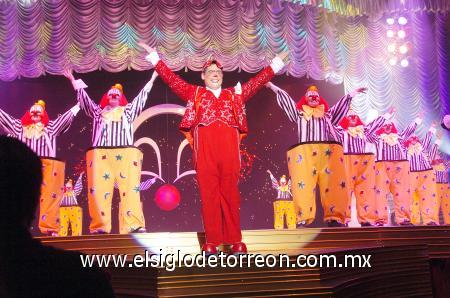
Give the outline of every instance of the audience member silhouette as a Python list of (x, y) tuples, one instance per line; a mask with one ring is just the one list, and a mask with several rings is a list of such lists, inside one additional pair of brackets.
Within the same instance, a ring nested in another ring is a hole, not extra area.
[(108, 275), (98, 268), (83, 268), (79, 252), (66, 251), (42, 245), (40, 241), (32, 238), (29, 229), (37, 208), (42, 180), (41, 162), (38, 156), (24, 144), (16, 139), (0, 135), (0, 297), (114, 297)]

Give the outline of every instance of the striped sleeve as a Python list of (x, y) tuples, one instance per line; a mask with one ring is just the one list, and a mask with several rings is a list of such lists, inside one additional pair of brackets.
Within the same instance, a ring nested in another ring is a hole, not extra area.
[(350, 105), (352, 98), (350, 95), (345, 95), (333, 106), (332, 106), (328, 112), (331, 117), (331, 123), (336, 126), (339, 124), (339, 123), (347, 113), (350, 107)]
[(386, 118), (382, 116), (380, 116), (378, 117), (366, 125), (365, 129), (365, 133), (364, 133), (366, 137), (369, 142), (374, 143), (377, 141), (377, 137), (375, 133), (378, 129), (384, 125), (386, 121)]
[(95, 118), (95, 116), (101, 113), (101, 109), (100, 106), (94, 103), (87, 93), (84, 88), (82, 88), (77, 90), (77, 99), (80, 104), (80, 108), (90, 117)]
[(293, 122), (297, 122), (298, 118), (299, 118), (300, 114), (293, 99), (290, 97), (288, 93), (283, 90), (279, 89), (278, 89), (276, 93), (277, 95), (277, 100), (278, 104), (280, 107), (286, 114), (288, 116), (289, 120)]
[(0, 127), (2, 127), (5, 132), (13, 136), (17, 136), (20, 134), (21, 130), (21, 125), (22, 127), (20, 120), (13, 117), (1, 109), (0, 110)]
[(68, 111), (61, 115), (56, 119), (49, 122), (48, 127), (49, 133), (54, 136), (56, 136), (65, 132), (68, 130), (75, 117), (73, 112), (71, 111), (73, 110), (68, 110)]
[(337, 139), (338, 139), (337, 141), (341, 143), (345, 142), (344, 141), (344, 129), (342, 127), (338, 126), (334, 126), (334, 130), (336, 134)]
[(153, 85), (154, 84), (149, 84), (150, 82), (146, 84), (146, 85), (133, 100), (131, 103), (127, 105), (125, 112), (126, 112), (127, 116), (130, 120), (130, 122), (134, 121), (139, 115), (142, 111), (145, 105), (148, 98), (148, 95)]
[(273, 175), (270, 176), (271, 180), (271, 183), (273, 188), (277, 190), (278, 190), (278, 182)]
[(75, 196), (79, 196), (80, 195), (83, 188), (82, 181), (83, 173), (81, 173), (74, 187), (74, 192)]
[(417, 123), (416, 122), (412, 122), (410, 125), (401, 132), (400, 132), (399, 136), (405, 140), (409, 138), (415, 131), (417, 127)]
[(428, 131), (423, 141), (422, 145), (426, 152), (430, 152), (431, 148), (431, 141), (434, 134), (432, 131)]
[(429, 155), (430, 161), (431, 161), (435, 160), (439, 149), (437, 144), (436, 143), (432, 145), (430, 151), (429, 150)]

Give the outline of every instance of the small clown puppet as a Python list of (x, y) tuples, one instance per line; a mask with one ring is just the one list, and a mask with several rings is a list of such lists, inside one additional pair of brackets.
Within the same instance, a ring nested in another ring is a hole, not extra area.
[(280, 229), (284, 229), (284, 223), (286, 218), (286, 224), (289, 229), (296, 229), (296, 214), (294, 204), (292, 200), (291, 187), (291, 179), (287, 180), (286, 175), (282, 175), (278, 182), (269, 169), (267, 172), (270, 176), (272, 186), (277, 192), (277, 197), (273, 203), (274, 209), (274, 229), (278, 230)]
[(353, 97), (360, 93), (364, 93), (367, 89), (363, 87), (359, 88), (344, 96), (333, 106), (329, 107), (327, 101), (320, 95), (317, 86), (309, 86), (305, 93), (297, 103), (283, 90), (269, 82), (266, 86), (276, 93), (278, 104), (292, 122), (297, 123), (298, 133), (298, 142), (287, 151), (287, 162), (290, 176), (293, 181), (292, 194), (298, 216), (297, 221), (307, 225), (312, 223), (316, 216), (316, 190), (319, 185), (321, 201), (324, 212), (324, 220), (329, 227), (344, 227), (346, 222), (346, 215), (348, 207), (348, 192), (346, 183), (342, 143), (339, 142), (336, 130), (337, 125), (348, 112)]
[(235, 254), (242, 254), (247, 253), (247, 248), (242, 239), (240, 219), (240, 194), (238, 184), (240, 173), (240, 141), (248, 132), (245, 103), (249, 100), (284, 67), (283, 59), (287, 58), (288, 52), (279, 53), (269, 65), (248, 81), (242, 84), (238, 83), (236, 87), (222, 88), (224, 74), (223, 70), (224, 66), (216, 59), (210, 58), (203, 65), (200, 76), (204, 82), (203, 86), (188, 83), (172, 71), (160, 57), (156, 49), (144, 44), (139, 45), (148, 52), (146, 59), (154, 65), (161, 78), (180, 99), (186, 102), (186, 110), (179, 127), (193, 147), (193, 156), (201, 200), (202, 208), (202, 217), (206, 241), (200, 249), (207, 254), (217, 254), (219, 244), (231, 244), (231, 251)]
[(450, 184), (449, 176), (450, 162), (448, 156), (443, 152), (439, 149), (442, 144), (442, 134), (438, 132), (436, 140), (434, 144), (430, 145), (429, 154), (429, 159), (433, 168), (435, 176), (436, 182), (436, 196), (438, 208), (438, 213), (440, 208), (442, 212), (445, 225), (450, 225)]
[(143, 157), (142, 151), (134, 145), (134, 133), (133, 122), (141, 113), (147, 101), (148, 95), (157, 76), (155, 71), (151, 78), (130, 104), (126, 99), (122, 84), (114, 84), (103, 96), (99, 104), (94, 103), (85, 90), (87, 86), (81, 79), (75, 80), (71, 71), (66, 71), (65, 76), (71, 81), (74, 88), (77, 92), (77, 99), (81, 108), (89, 117), (93, 118), (92, 146), (86, 153), (89, 213), (91, 220), (89, 228), (91, 234), (101, 234), (110, 233), (112, 227), (111, 216), (112, 198), (115, 182), (119, 187), (120, 200), (119, 207), (119, 230), (120, 234), (133, 233), (146, 233), (145, 222), (139, 190)]
[(391, 119), (375, 132), (375, 138), (376, 157), (375, 166), (375, 193), (377, 205), (376, 215), (377, 214), (376, 226), (382, 226), (388, 223), (388, 194), (391, 193), (393, 197), (396, 223), (400, 225), (412, 225), (411, 220), (411, 216), (412, 198), (410, 189), (409, 168), (409, 163), (404, 143), (414, 132), (416, 128), (422, 121), (422, 116), (417, 116), (414, 121), (403, 130), (399, 131), (394, 123)]
[(356, 206), (358, 222), (363, 226), (374, 226), (376, 219), (376, 207), (374, 185), (375, 187), (375, 174), (374, 170), (375, 162), (375, 148), (373, 143), (376, 142), (375, 133), (387, 120), (393, 118), (394, 108), (384, 115), (376, 118), (368, 124), (364, 124), (360, 117), (351, 109), (350, 109), (345, 117), (340, 121), (336, 131), (339, 140), (343, 146), (344, 158), (347, 182), (347, 187), (349, 194), (348, 210), (346, 222), (350, 221), (351, 213), (351, 198), (353, 193), (356, 199)]
[(69, 226), (70, 226), (72, 232), (72, 236), (80, 236), (82, 233), (82, 208), (78, 205), (77, 197), (80, 195), (83, 188), (82, 182), (82, 178), (84, 173), (81, 173), (74, 187), (72, 179), (68, 179), (64, 187), (64, 192), (60, 207), (60, 227), (59, 236), (68, 236)]
[(17, 119), (0, 109), (0, 127), (10, 136), (17, 138), (27, 145), (40, 157), (43, 167), (43, 180), (39, 208), (39, 221), (38, 225), (41, 233), (50, 236), (57, 236), (59, 229), (59, 208), (64, 183), (65, 167), (65, 163), (56, 158), (56, 141), (57, 137), (68, 130), (74, 119), (80, 109), (78, 105), (73, 106), (70, 110), (59, 116), (55, 120), (50, 120), (46, 110), (46, 103), (42, 100), (37, 100), (23, 116), (21, 119)]
[(431, 148), (431, 141), (433, 136), (436, 132), (436, 123), (433, 122), (422, 143), (418, 136), (414, 134), (405, 140), (404, 143), (410, 168), (410, 189), (413, 201), (411, 209), (411, 222), (415, 225), (419, 225), (422, 223), (426, 225), (439, 225), (439, 206), (437, 202), (436, 185), (436, 181), (433, 169), (429, 155)]

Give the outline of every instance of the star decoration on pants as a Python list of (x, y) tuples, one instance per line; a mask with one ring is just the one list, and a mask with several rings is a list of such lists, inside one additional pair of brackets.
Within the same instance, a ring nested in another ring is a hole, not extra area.
[(298, 186), (300, 189), (304, 189), (305, 185), (306, 184), (302, 181), (301, 180), (298, 184)]
[(317, 174), (317, 169), (313, 169), (312, 174), (314, 176), (318, 175)]
[(110, 179), (110, 174), (109, 173), (105, 173), (103, 176), (103, 177), (105, 181)]
[(119, 154), (114, 157), (116, 157), (116, 161), (121, 161), (123, 157), (121, 157), (123, 156)]
[(328, 149), (325, 151), (325, 155), (327, 156), (331, 156), (332, 152), (330, 149)]
[(137, 193), (141, 192), (140, 191), (140, 187), (138, 186), (134, 187), (133, 190)]
[(343, 181), (341, 181), (340, 186), (343, 190), (346, 186), (346, 183)]

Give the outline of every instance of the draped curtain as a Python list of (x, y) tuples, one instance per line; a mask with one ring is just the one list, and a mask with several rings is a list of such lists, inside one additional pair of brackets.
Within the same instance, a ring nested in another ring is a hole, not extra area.
[[(256, 72), (266, 65), (275, 54), (286, 50), (290, 51), (290, 63), (283, 71), (288, 75), (298, 77), (306, 76), (318, 80), (325, 80), (334, 84), (343, 83), (347, 92), (358, 86), (368, 86), (368, 96), (361, 96), (353, 102), (355, 111), (365, 116), (371, 107), (385, 113), (391, 105), (400, 111), (397, 116), (400, 127), (406, 126), (421, 111), (426, 112), (428, 122), (449, 112), (448, 88), (449, 42), (449, 16), (450, 0), (372, 0), (313, 0), (293, 1), (271, 0), (226, 1), (196, 0), (118, 1), (48, 1), (21, 0), (17, 1), (0, 1), (0, 80), (10, 81), (20, 77), (38, 77), (46, 73), (61, 74), (67, 67), (79, 72), (88, 72), (100, 69), (117, 72), (129, 69), (143, 70), (151, 68), (144, 58), (145, 54), (136, 44), (141, 41), (156, 47), (165, 61), (174, 69), (199, 70), (206, 59), (212, 55), (223, 62), (225, 70), (242, 70), (248, 72)], [(407, 33), (412, 45), (409, 67), (390, 66), (388, 60), (385, 18), (391, 15), (407, 16), (411, 30)]]

